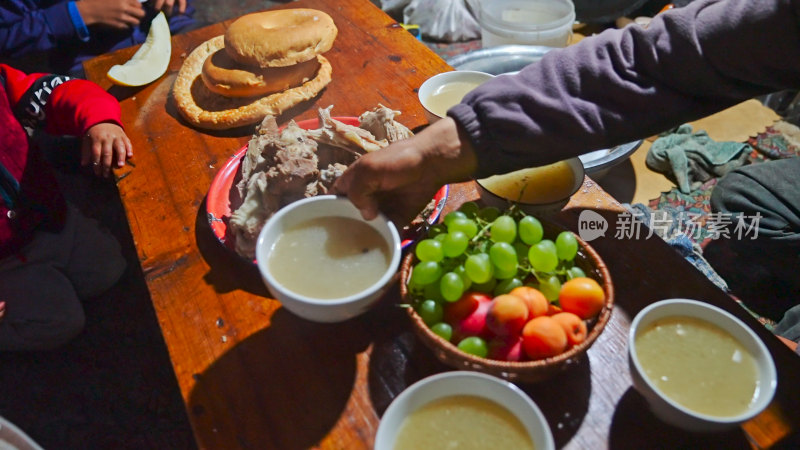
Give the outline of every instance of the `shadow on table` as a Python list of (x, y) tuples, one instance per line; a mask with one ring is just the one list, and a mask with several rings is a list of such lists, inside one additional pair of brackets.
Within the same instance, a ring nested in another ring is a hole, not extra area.
[(748, 449), (752, 448), (744, 432), (739, 428), (724, 432), (708, 433), (689, 432), (662, 422), (650, 411), (645, 399), (637, 392), (633, 388), (629, 388), (618, 402), (611, 425), (609, 440), (609, 447), (613, 449), (670, 448), (691, 449)]
[(632, 162), (628, 159), (623, 162), (611, 168), (600, 178), (595, 180), (605, 191), (621, 203), (629, 203), (633, 200), (636, 190), (636, 174)]
[(369, 363), (368, 382), (370, 398), (378, 416), (382, 416), (393, 399), (412, 384), (428, 376), (454, 369), (439, 362), (432, 353), (414, 334), (411, 323), (406, 312), (388, 297), (374, 310), (369, 314), (377, 320), (370, 322), (373, 345)]
[[(199, 448), (228, 448), (232, 443), (229, 439), (235, 436), (238, 448), (278, 449), (285, 450), (309, 448), (319, 443), (332, 429), (343, 413), (354, 387), (356, 376), (356, 355), (367, 347), (368, 341), (360, 331), (362, 328), (351, 322), (325, 324), (309, 322), (280, 309), (273, 315), (269, 326), (247, 338), (220, 357), (202, 373), (195, 375), (196, 384), (189, 397), (188, 408), (194, 420), (194, 429)], [(225, 436), (228, 440), (221, 440), (219, 436)]]
[(588, 411), (591, 393), (591, 369), (589, 359), (585, 353), (566, 369), (550, 379), (536, 383), (517, 383), (535, 402), (547, 419), (557, 447), (563, 447), (574, 437), (581, 425)]
[(238, 289), (242, 289), (255, 295), (269, 297), (270, 295), (262, 280), (256, 264), (243, 258), (217, 239), (212, 230), (206, 215), (206, 198), (199, 207), (195, 225), (195, 237), (199, 251), (210, 268), (209, 272), (204, 275), (204, 281), (213, 286), (216, 292), (225, 293)]

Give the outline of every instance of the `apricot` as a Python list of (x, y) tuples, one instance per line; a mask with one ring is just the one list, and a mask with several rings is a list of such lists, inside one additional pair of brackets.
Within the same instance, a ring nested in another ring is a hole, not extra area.
[(486, 318), (486, 324), (491, 331), (496, 335), (502, 337), (518, 337), (529, 316), (529, 309), (524, 300), (514, 295), (508, 294), (503, 294), (494, 298), (491, 302)]
[(559, 306), (552, 303), (549, 303), (548, 309), (546, 313), (547, 316), (551, 316), (564, 311)]
[(605, 303), (605, 294), (601, 286), (593, 279), (586, 277), (578, 277), (567, 281), (562, 286), (559, 295), (559, 303), (563, 311), (574, 313), (583, 319), (589, 319), (597, 315), (602, 309)]
[(550, 316), (540, 316), (530, 320), (524, 327), (522, 331), (522, 343), (523, 349), (528, 357), (532, 359), (541, 359), (557, 355), (565, 351), (568, 345), (567, 335), (562, 326)]
[(530, 312), (529, 314), (529, 318), (538, 317), (547, 313), (550, 303), (541, 291), (529, 286), (520, 286), (510, 291), (509, 294), (514, 295), (522, 299), (526, 304)]
[(569, 346), (573, 346), (581, 343), (585, 341), (587, 334), (587, 327), (585, 323), (581, 318), (574, 314), (569, 312), (561, 312), (553, 315), (552, 319), (559, 323), (565, 331)]

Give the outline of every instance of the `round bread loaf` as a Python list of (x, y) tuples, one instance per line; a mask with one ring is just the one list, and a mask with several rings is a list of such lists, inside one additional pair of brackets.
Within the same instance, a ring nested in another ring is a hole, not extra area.
[(201, 77), (202, 68), (206, 58), (224, 47), (224, 36), (218, 36), (205, 42), (193, 50), (185, 60), (176, 78), (172, 88), (172, 96), (182, 117), (195, 126), (206, 129), (227, 129), (260, 122), (267, 115), (277, 116), (288, 109), (304, 101), (314, 98), (331, 80), (332, 65), (322, 56), (318, 54), (319, 69), (315, 77), (299, 86), (263, 97), (234, 98), (222, 96), (212, 92), (207, 88)]
[(224, 42), (226, 51), (234, 61), (247, 66), (268, 67), (283, 67), (313, 59), (316, 55), (329, 51), (338, 32), (331, 17), (322, 11), (311, 9), (296, 8), (292, 9), (268, 11), (244, 15), (233, 22), (226, 31)]
[(249, 66), (243, 66), (232, 60), (223, 48), (206, 58), (201, 73), (203, 81), (210, 91), (228, 97), (246, 97), (261, 96), (282, 91), (298, 86), (315, 77), (320, 65), (316, 58), (286, 67), (274, 67), (264, 68)]

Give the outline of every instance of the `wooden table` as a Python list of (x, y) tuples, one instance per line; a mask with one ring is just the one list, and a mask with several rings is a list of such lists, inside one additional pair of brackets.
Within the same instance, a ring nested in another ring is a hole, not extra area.
[[(398, 392), (425, 376), (446, 370), (412, 334), (405, 313), (397, 306), (399, 289), (393, 289), (375, 310), (343, 324), (314, 324), (295, 317), (270, 298), (254, 266), (229, 253), (211, 234), (205, 214), (204, 198), (215, 172), (248, 140), (253, 128), (210, 133), (192, 128), (179, 118), (168, 94), (183, 58), (198, 44), (225, 31), (226, 22), (173, 37), (173, 57), (166, 76), (141, 89), (112, 87), (104, 75), (110, 66), (130, 58), (135, 48), (95, 58), (85, 64), (87, 77), (107, 88), (121, 100), (124, 124), (135, 149), (134, 165), (117, 173), (118, 183), (138, 255), (199, 448), (309, 448), (359, 449), (371, 447), (381, 415)], [(800, 360), (660, 239), (617, 239), (611, 234), (592, 242), (609, 266), (617, 291), (616, 306), (609, 326), (581, 362), (554, 380), (522, 386), (545, 412), (559, 447), (582, 448), (627, 447), (738, 447), (767, 446), (797, 432), (800, 415)], [(751, 325), (769, 346), (779, 370), (778, 396), (768, 411), (739, 430), (708, 435), (688, 433), (665, 426), (653, 417), (631, 385), (626, 356), (626, 335), (631, 318), (645, 305), (670, 296), (702, 299), (731, 311)], [(331, 14), (340, 31), (333, 49), (326, 54), (333, 66), (333, 80), (320, 97), (295, 109), (280, 120), (315, 118), (317, 107), (334, 104), (334, 115), (354, 116), (381, 103), (404, 112), (399, 119), (411, 128), (426, 124), (414, 90), (428, 77), (451, 68), (367, 0), (302, 0), (285, 6), (318, 8)], [(613, 227), (620, 209), (618, 203), (588, 180), (557, 220), (570, 229), (577, 230), (577, 212), (588, 207), (602, 213)], [(454, 185), (447, 203), (449, 209), (477, 196), (472, 184)]]

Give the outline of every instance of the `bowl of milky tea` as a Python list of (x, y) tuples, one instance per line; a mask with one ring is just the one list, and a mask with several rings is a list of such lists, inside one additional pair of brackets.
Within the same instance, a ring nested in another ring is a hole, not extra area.
[(765, 345), (751, 329), (735, 316), (719, 308), (696, 300), (684, 299), (668, 299), (651, 304), (638, 313), (631, 324), (628, 341), (630, 369), (635, 389), (644, 396), (654, 414), (665, 422), (690, 431), (719, 431), (737, 426), (762, 412), (772, 400), (777, 386), (777, 375), (773, 360)]
[(571, 196), (582, 186), (584, 179), (584, 168), (580, 158), (573, 158), (542, 166), (527, 168), (504, 174), (496, 175), (476, 180), (479, 193), (482, 201), (488, 205), (504, 209), (513, 203), (526, 213), (533, 215), (553, 214), (561, 210), (568, 202)]
[(392, 402), (382, 416), (375, 439), (374, 450), (405, 450), (457, 448), (463, 450), (555, 450), (552, 433), (544, 416), (532, 399), (514, 384), (491, 375), (470, 371), (451, 371), (430, 376), (418, 381), (399, 394)]
[(460, 103), (465, 95), (488, 80), (494, 78), (492, 74), (476, 71), (451, 71), (437, 74), (427, 79), (418, 90), (418, 99), (423, 107), (425, 116), (430, 124), (446, 116), (447, 110)]
[(268, 219), (260, 233), (256, 246), (256, 260), (261, 276), (269, 290), (287, 310), (305, 319), (318, 322), (340, 322), (363, 314), (382, 297), (397, 271), (401, 256), (401, 241), (396, 227), (383, 214), (370, 221), (364, 220), (359, 212), (347, 198), (330, 195), (322, 195), (299, 200), (284, 207)]

